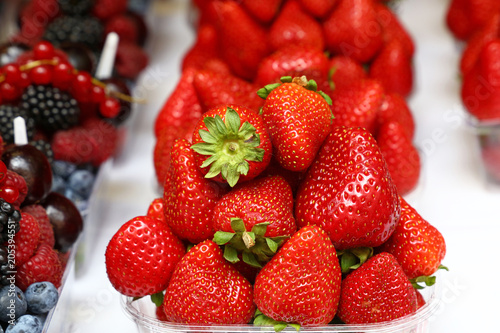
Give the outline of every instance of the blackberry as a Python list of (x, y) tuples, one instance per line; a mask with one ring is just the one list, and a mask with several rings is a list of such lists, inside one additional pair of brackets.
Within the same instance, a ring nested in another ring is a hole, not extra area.
[(71, 15), (85, 15), (89, 13), (93, 6), (95, 1), (93, 0), (58, 0), (59, 7), (64, 14)]
[(21, 116), (25, 120), (28, 139), (29, 140), (33, 139), (35, 128), (35, 123), (33, 118), (29, 117), (29, 113), (15, 105), (2, 104), (4, 105), (0, 105), (0, 134), (3, 139), (5, 143), (14, 143), (14, 128), (13, 121), (16, 117)]
[(8, 285), (13, 281), (9, 281), (9, 279), (15, 278), (15, 274), (9, 272), (15, 271), (15, 267), (12, 267), (12, 265), (9, 265), (8, 256), (8, 252), (7, 248), (3, 245), (0, 245), (0, 286), (4, 286)]
[(101, 22), (97, 18), (90, 16), (61, 16), (52, 21), (47, 27), (42, 38), (49, 41), (53, 44), (57, 46), (64, 42), (81, 43), (88, 46), (92, 50), (99, 50), (103, 40), (104, 28)]
[(7, 241), (8, 241), (9, 237), (13, 237), (13, 235), (19, 231), (20, 227), (21, 214), (19, 210), (16, 210), (14, 206), (4, 200), (4, 199), (0, 198), (0, 244), (2, 244)]
[(50, 144), (48, 141), (41, 139), (33, 141), (30, 141), (29, 144), (35, 147), (44, 154), (47, 158), (47, 159), (51, 164), (54, 160), (54, 154)]
[(78, 124), (80, 112), (77, 101), (67, 92), (62, 91), (49, 85), (30, 85), (25, 90), (21, 98), (21, 108), (30, 114), (35, 119), (35, 125), (50, 133), (60, 130), (64, 130), (69, 128)]

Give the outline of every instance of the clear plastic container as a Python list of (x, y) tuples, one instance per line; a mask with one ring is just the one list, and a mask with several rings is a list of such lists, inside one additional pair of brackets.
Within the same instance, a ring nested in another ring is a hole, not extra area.
[[(249, 325), (216, 325), (218, 326), (177, 324), (158, 320), (155, 315), (155, 306), (148, 297), (146, 297), (136, 300), (130, 297), (122, 296), (122, 305), (126, 313), (133, 321), (136, 325), (139, 333), (167, 333), (184, 332), (188, 333), (203, 332), (224, 332), (229, 333), (250, 332), (261, 333), (265, 332), (274, 333), (274, 327), (260, 327)], [(440, 300), (440, 277), (438, 277), (434, 286), (424, 288), (421, 292), (427, 302), (415, 314), (408, 316), (389, 322), (373, 324), (353, 325), (329, 325), (318, 327), (302, 327), (300, 331), (309, 332), (337, 332), (396, 333), (423, 333), (428, 332), (428, 326), (429, 318), (438, 311)], [(294, 328), (288, 327), (283, 331), (292, 332), (296, 332)]]
[(480, 161), (481, 171), (488, 185), (494, 188), (500, 188), (500, 119), (492, 121), (483, 121), (481, 122), (472, 117), (468, 119), (468, 124), (476, 138), (476, 143), (477, 151), (476, 155), (479, 161)]

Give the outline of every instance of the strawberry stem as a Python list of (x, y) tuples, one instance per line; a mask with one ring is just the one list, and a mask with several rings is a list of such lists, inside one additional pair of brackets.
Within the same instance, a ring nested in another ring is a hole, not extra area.
[(275, 83), (269, 84), (265, 86), (257, 91), (257, 95), (263, 99), (266, 99), (271, 92), (275, 89), (279, 87), (283, 83), (294, 83), (308, 90), (316, 92), (322, 96), (326, 101), (328, 105), (332, 105), (332, 101), (330, 97), (322, 91), (317, 91), (318, 86), (315, 80), (307, 80), (306, 76), (295, 77), (293, 78), (290, 76), (285, 76), (280, 79), (281, 83)]
[(288, 326), (295, 328), (297, 332), (299, 332), (301, 327), (300, 324), (281, 322), (283, 321), (277, 321), (265, 315), (259, 310), (257, 309), (254, 319), (253, 324), (256, 326), (271, 326), (274, 328), (275, 332), (279, 332), (283, 330)]

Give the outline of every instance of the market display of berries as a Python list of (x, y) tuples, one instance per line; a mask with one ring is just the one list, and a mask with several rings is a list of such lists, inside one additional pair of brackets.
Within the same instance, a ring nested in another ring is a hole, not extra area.
[(149, 62), (148, 56), (142, 47), (147, 36), (147, 28), (141, 14), (125, 0), (32, 0), (26, 2), (22, 7), (19, 14), (19, 20), (20, 28), (18, 33), (11, 37), (12, 41), (19, 42), (29, 45), (33, 45), (42, 40), (48, 41), (57, 47), (64, 49), (78, 48), (83, 53), (87, 53), (90, 59), (89, 72), (94, 72), (96, 63), (95, 59), (99, 58), (105, 38), (109, 32), (116, 32), (120, 38), (114, 70), (115, 75), (134, 81)]

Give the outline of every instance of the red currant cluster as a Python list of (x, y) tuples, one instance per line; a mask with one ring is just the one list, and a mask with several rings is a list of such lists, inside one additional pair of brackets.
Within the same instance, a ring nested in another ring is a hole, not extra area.
[(41, 85), (51, 85), (63, 91), (68, 91), (79, 103), (93, 103), (99, 106), (99, 111), (102, 116), (108, 118), (114, 118), (120, 113), (120, 102), (112, 95), (113, 91), (107, 89), (106, 85), (91, 76), (88, 72), (74, 69), (64, 52), (56, 48), (49, 42), (43, 41), (37, 43), (30, 51), (26, 52), (19, 57), (15, 63), (7, 64), (0, 69), (0, 103), (14, 101), (20, 98), (25, 88), (32, 84)]

